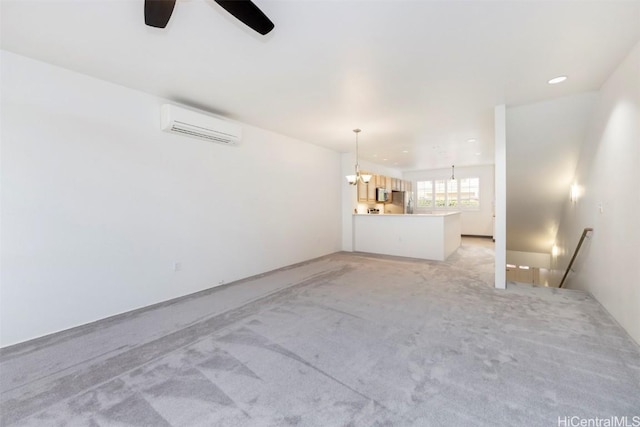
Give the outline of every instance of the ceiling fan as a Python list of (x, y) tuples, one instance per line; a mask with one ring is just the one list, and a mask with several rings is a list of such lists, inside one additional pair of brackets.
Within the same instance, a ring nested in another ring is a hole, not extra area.
[[(251, 0), (213, 0), (236, 18), (252, 29), (261, 34), (265, 35), (273, 29), (274, 25), (258, 7)], [(172, 14), (176, 0), (145, 0), (144, 12), (146, 25), (159, 28), (165, 28)]]

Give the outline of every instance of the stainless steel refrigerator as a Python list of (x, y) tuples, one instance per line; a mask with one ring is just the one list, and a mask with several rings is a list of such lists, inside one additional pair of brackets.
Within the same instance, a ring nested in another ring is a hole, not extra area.
[(391, 196), (391, 203), (386, 203), (384, 211), (385, 213), (394, 214), (406, 214), (406, 192), (402, 191), (392, 191)]

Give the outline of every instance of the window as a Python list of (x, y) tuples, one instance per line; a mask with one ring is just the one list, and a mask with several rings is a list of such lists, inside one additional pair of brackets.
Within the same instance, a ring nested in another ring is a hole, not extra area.
[(428, 210), (431, 209), (454, 210), (476, 210), (480, 208), (479, 191), (479, 177), (472, 177), (470, 178), (417, 181), (416, 185), (417, 195), (417, 201), (416, 208)]
[(435, 208), (444, 208), (446, 205), (446, 180), (435, 180)]
[(460, 179), (460, 186), (459, 199), (461, 207), (466, 207), (475, 208), (479, 207), (479, 178), (466, 178)]
[(458, 204), (458, 184), (457, 186), (458, 181), (456, 179), (452, 179), (447, 182), (447, 207), (456, 207)]
[(417, 205), (415, 205), (419, 208), (433, 208), (433, 181), (417, 181)]

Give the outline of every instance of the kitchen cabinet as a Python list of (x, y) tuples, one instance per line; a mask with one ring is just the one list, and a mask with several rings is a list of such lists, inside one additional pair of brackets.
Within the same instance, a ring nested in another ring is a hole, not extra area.
[(392, 178), (390, 177), (384, 177), (385, 179), (385, 183), (384, 188), (390, 191), (391, 191), (392, 187)]
[(368, 185), (358, 180), (357, 185), (358, 202), (362, 202), (364, 203), (368, 202)]
[(377, 176), (365, 171), (361, 171), (361, 175), (369, 174), (372, 175), (370, 182), (366, 184), (359, 180), (357, 184), (358, 202), (363, 203), (376, 203), (376, 190)]
[(400, 186), (400, 184), (401, 180), (397, 178), (392, 178), (391, 181), (392, 181), (391, 186), (392, 191), (401, 191)]
[(443, 261), (447, 259), (461, 245), (461, 227), (460, 212), (451, 212), (426, 215), (415, 214), (411, 215), (395, 214), (376, 215), (358, 214), (353, 215), (353, 250), (356, 251)]
[(375, 203), (376, 201), (376, 183), (375, 176), (373, 176), (371, 180), (367, 185), (368, 189), (367, 194), (368, 202), (371, 203)]
[(402, 191), (408, 192), (412, 192), (412, 182), (410, 181), (404, 181), (404, 190)]
[(412, 192), (412, 182), (403, 180), (399, 178), (394, 178), (381, 175), (376, 175), (362, 171), (361, 174), (369, 174), (373, 176), (368, 184), (358, 181), (357, 188), (358, 202), (371, 204), (376, 203), (376, 188), (383, 188), (389, 191), (399, 191)]

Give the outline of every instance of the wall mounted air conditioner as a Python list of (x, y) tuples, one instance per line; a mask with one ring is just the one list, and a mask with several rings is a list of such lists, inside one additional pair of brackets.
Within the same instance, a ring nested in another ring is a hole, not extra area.
[(175, 133), (196, 138), (230, 145), (234, 145), (238, 143), (241, 137), (241, 127), (233, 123), (222, 120), (212, 116), (197, 112), (173, 105), (165, 104), (161, 108), (161, 129), (166, 132)]

